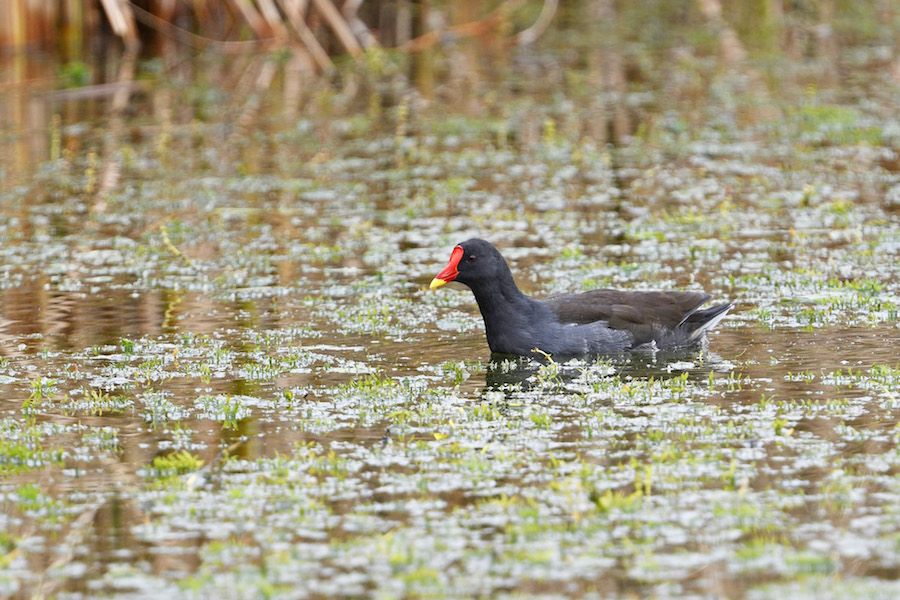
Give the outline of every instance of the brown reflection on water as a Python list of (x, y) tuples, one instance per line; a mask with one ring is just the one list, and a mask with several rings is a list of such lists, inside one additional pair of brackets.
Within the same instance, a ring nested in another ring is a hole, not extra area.
[[(27, 336), (33, 339), (28, 343), (29, 349), (71, 350), (110, 344), (117, 345), (122, 337), (156, 336), (162, 333), (166, 307), (165, 296), (169, 294), (146, 292), (138, 294), (130, 290), (105, 290), (101, 293), (81, 292), (66, 292), (48, 289), (46, 277), (37, 277), (18, 287), (0, 291), (0, 318), (5, 323), (0, 332), (0, 340), (17, 340)], [(7, 344), (0, 344), (0, 353), (7, 357), (21, 352)]]

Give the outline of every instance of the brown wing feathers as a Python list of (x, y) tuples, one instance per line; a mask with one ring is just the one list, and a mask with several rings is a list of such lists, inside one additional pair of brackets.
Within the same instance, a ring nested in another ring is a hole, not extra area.
[(635, 325), (654, 323), (671, 328), (675, 328), (710, 298), (709, 294), (687, 291), (665, 292), (655, 291), (635, 292), (601, 289), (579, 294), (563, 294), (549, 297), (543, 300), (554, 312), (561, 322), (584, 324), (599, 321), (607, 321), (613, 328), (625, 328)]
[(561, 322), (581, 324), (605, 321), (611, 329), (628, 331), (632, 335), (634, 347), (670, 335), (704, 304), (711, 297), (707, 293), (684, 291), (665, 292), (659, 291), (626, 291), (602, 289), (579, 294), (563, 294), (543, 299)]

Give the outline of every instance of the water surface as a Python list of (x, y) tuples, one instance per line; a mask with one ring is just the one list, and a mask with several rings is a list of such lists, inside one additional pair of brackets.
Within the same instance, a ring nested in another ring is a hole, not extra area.
[[(152, 110), (153, 102), (172, 102), (171, 88), (136, 99), (133, 113), (106, 118), (103, 102), (59, 113), (58, 101), (22, 94), (48, 117), (40, 128), (14, 128), (5, 136), (0, 231), (0, 493), (0, 590), (12, 597), (416, 597), (751, 597), (896, 596), (898, 584), (898, 406), (900, 375), (894, 341), (898, 333), (897, 105), (879, 47), (859, 46), (832, 57), (846, 84), (773, 97), (752, 69), (714, 73), (686, 60), (619, 98), (635, 121), (621, 141), (598, 138), (576, 64), (561, 63), (571, 77), (552, 94), (537, 81), (524, 95), (504, 83), (506, 110), (493, 105), (476, 114), (435, 103), (415, 104), (402, 124), (394, 106), (376, 114), (348, 110), (286, 119), (273, 100), (250, 126), (238, 130), (228, 120)], [(501, 246), (522, 289), (536, 296), (601, 287), (702, 289), (737, 307), (701, 351), (613, 356), (569, 363), (491, 360), (475, 302), (465, 288), (426, 289), (456, 243), (477, 234)], [(705, 95), (684, 82), (714, 76)], [(526, 53), (517, 75), (544, 64)]]

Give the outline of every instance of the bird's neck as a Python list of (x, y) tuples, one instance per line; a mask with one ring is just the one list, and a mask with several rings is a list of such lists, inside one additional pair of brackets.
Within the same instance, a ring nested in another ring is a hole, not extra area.
[(505, 346), (515, 339), (522, 338), (521, 343), (528, 343), (525, 338), (530, 337), (531, 329), (540, 310), (540, 302), (529, 297), (519, 290), (510, 273), (507, 277), (501, 277), (473, 291), (484, 321), (487, 339), (492, 351), (503, 353), (514, 353)]
[(512, 274), (507, 270), (496, 278), (486, 282), (472, 289), (479, 307), (484, 315), (497, 313), (498, 314), (526, 310), (529, 305), (535, 301), (520, 291), (513, 278)]

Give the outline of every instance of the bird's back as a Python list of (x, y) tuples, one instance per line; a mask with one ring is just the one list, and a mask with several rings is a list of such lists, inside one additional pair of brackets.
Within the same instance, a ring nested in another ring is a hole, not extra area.
[(711, 296), (703, 292), (681, 291), (629, 291), (606, 289), (600, 289), (581, 293), (569, 293), (552, 296), (541, 300), (555, 315), (559, 321), (564, 323), (585, 324), (601, 321), (613, 330), (627, 331), (633, 338), (632, 348), (653, 343), (660, 348), (690, 344), (699, 340), (703, 333), (715, 325), (733, 305), (729, 303), (702, 310), (698, 310)]

